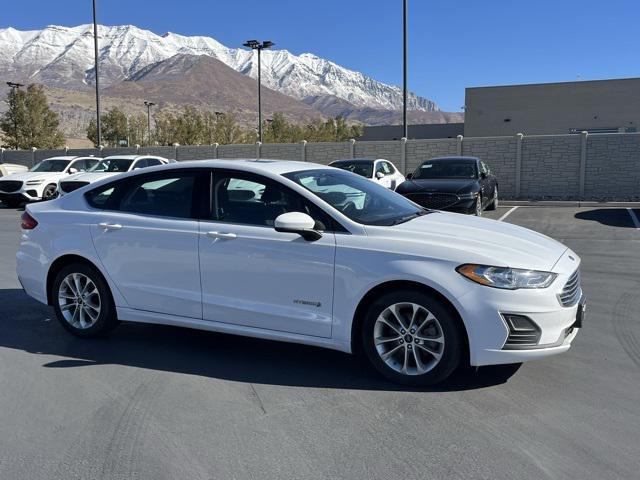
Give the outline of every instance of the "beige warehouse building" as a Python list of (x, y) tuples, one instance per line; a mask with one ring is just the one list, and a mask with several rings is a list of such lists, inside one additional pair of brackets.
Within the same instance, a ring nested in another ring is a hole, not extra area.
[(640, 123), (640, 78), (503, 86), (467, 88), (465, 94), (465, 116), (464, 135), (473, 137), (514, 135), (521, 132), (526, 135), (578, 133), (583, 130), (593, 133), (636, 132)]

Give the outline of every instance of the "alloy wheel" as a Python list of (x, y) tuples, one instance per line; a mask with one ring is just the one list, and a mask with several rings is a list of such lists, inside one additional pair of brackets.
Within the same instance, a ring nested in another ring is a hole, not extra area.
[(475, 215), (477, 216), (481, 216), (482, 214), (482, 197), (478, 196), (476, 200), (475, 211)]
[(87, 276), (81, 273), (71, 273), (64, 278), (60, 285), (58, 293), (58, 304), (64, 318), (68, 324), (75, 328), (84, 330), (93, 326), (97, 321), (100, 315), (101, 309), (101, 300), (99, 292), (94, 282)]
[(373, 338), (376, 351), (384, 363), (390, 368), (399, 373), (406, 375), (421, 375), (433, 370), (440, 361), (444, 351), (445, 341), (442, 328), (436, 317), (423, 306), (413, 303), (396, 303), (384, 309), (375, 322), (373, 330)]

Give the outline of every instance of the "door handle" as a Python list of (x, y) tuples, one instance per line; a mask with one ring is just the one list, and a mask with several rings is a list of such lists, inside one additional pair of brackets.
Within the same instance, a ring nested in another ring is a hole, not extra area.
[(109, 231), (110, 230), (117, 230), (122, 229), (122, 225), (118, 224), (103, 222), (98, 224), (99, 227), (104, 229), (105, 230)]
[(237, 235), (233, 233), (225, 233), (213, 231), (210, 231), (206, 233), (206, 237), (217, 239), (233, 239), (237, 238)]

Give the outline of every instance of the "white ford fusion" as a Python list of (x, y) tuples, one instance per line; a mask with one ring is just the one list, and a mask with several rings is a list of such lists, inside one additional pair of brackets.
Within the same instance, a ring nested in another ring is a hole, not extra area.
[(90, 337), (107, 333), (120, 320), (166, 324), (308, 344), (350, 352), (363, 352), (378, 371), (393, 381), (417, 386), (440, 382), (464, 362), (475, 366), (521, 362), (567, 351), (580, 326), (584, 310), (577, 255), (558, 242), (523, 228), (486, 219), (422, 209), (402, 196), (351, 172), (302, 162), (213, 160), (175, 164), (136, 171), (86, 186), (53, 201), (27, 206), (22, 219), (22, 239), (17, 258), (17, 274), (26, 292), (39, 301), (53, 306), (62, 325), (75, 336)]
[(27, 172), (9, 175), (0, 179), (0, 199), (9, 206), (14, 207), (24, 202), (54, 199), (56, 193), (57, 183), (61, 178), (65, 178), (73, 174), (87, 170), (97, 164), (100, 159), (95, 157), (69, 156), (60, 156), (46, 159), (38, 163)]
[(115, 155), (105, 157), (88, 171), (69, 176), (68, 178), (61, 178), (58, 183), (57, 187), (57, 191), (60, 196), (99, 180), (121, 173), (148, 167), (164, 165), (171, 161), (163, 157), (144, 155)]

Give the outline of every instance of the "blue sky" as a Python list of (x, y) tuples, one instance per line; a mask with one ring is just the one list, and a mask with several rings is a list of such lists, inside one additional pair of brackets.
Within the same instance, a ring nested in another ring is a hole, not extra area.
[[(640, 2), (636, 0), (539, 0), (526, 2), (517, 0), (410, 0), (410, 88), (419, 94), (434, 100), (446, 111), (459, 111), (464, 102), (464, 88), (468, 86), (564, 81), (640, 76), (640, 59), (637, 33), (640, 26)], [(248, 38), (271, 39), (280, 47), (296, 53), (311, 52), (388, 83), (401, 84), (401, 48), (402, 0), (265, 0), (259, 1), (197, 0), (98, 0), (99, 22), (107, 25), (134, 24), (160, 34), (170, 31), (178, 33), (209, 35), (229, 46), (238, 46)], [(22, 29), (37, 29), (50, 24), (75, 25), (91, 21), (91, 0), (31, 1), (23, 0), (5, 5), (0, 16), (0, 26)]]

